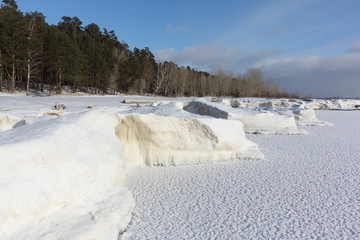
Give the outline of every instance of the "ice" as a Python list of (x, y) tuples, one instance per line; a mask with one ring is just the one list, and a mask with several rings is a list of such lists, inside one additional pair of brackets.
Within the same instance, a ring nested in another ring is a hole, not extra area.
[[(240, 99), (221, 98), (221, 102), (211, 103), (209, 99), (148, 97), (138, 96), (73, 96), (28, 97), (23, 94), (0, 94), (0, 228), (0, 239), (118, 239), (118, 234), (125, 231), (123, 239), (175, 238), (179, 236), (196, 239), (222, 238), (260, 238), (268, 235), (274, 238), (311, 238), (332, 236), (349, 238), (359, 234), (357, 191), (358, 182), (358, 128), (348, 119), (357, 119), (359, 100), (342, 99), (305, 101), (301, 100), (248, 98)], [(244, 133), (300, 134), (306, 130), (311, 134), (300, 136), (248, 135)], [(311, 126), (328, 125), (325, 121), (317, 119), (316, 115), (325, 120), (334, 121), (334, 126), (330, 128), (305, 127), (301, 130), (297, 126)], [(313, 110), (325, 108), (347, 110), (354, 112), (319, 111)], [(66, 109), (60, 111), (51, 109), (56, 104), (66, 104)], [(317, 235), (321, 227), (324, 235)], [(150, 223), (147, 227), (143, 221)]]
[(259, 161), (238, 161), (214, 164), (153, 168), (142, 168), (130, 176), (126, 182), (134, 196), (137, 206), (134, 211), (135, 216), (127, 231), (122, 236), (121, 240), (136, 239), (300, 239), (358, 239), (360, 235), (360, 179), (359, 175), (360, 169), (360, 126), (358, 122), (360, 111), (345, 112), (339, 111), (317, 111), (318, 118), (332, 122), (334, 126), (330, 128), (318, 127), (306, 127), (309, 135), (248, 135), (251, 140), (258, 143), (267, 158)]
[[(191, 118), (192, 114), (183, 110), (182, 102), (157, 103), (152, 106), (131, 108), (119, 102), (110, 107), (104, 106), (89, 110), (81, 98), (75, 98), (78, 102), (67, 103), (68, 108), (59, 114), (47, 115), (50, 110), (45, 108), (46, 102), (24, 102), (22, 106), (20, 98), (11, 98), (10, 102), (15, 102), (10, 113), (26, 119), (26, 125), (2, 132), (0, 136), (0, 191), (7, 194), (0, 197), (0, 239), (87, 239), (91, 237), (97, 239), (115, 239), (119, 233), (124, 231), (131, 218), (131, 214), (134, 204), (131, 193), (123, 184), (126, 178), (134, 169), (148, 165), (177, 165), (193, 163), (201, 163), (240, 159), (262, 159), (263, 155), (256, 144), (246, 139), (241, 122), (219, 119)], [(145, 113), (150, 108), (161, 115), (172, 115), (178, 117), (159, 116), (152, 114), (131, 114), (136, 110)], [(65, 98), (60, 102), (69, 102)]]
[[(131, 212), (134, 204), (130, 192), (122, 186), (126, 177), (124, 157), (122, 144), (115, 134), (115, 126), (118, 121), (114, 112), (102, 110), (94, 110), (76, 114), (72, 114), (49, 120), (41, 121), (4, 132), (0, 136), (0, 154), (1, 158), (0, 171), (0, 188), (2, 193), (0, 199), (0, 239), (21, 239), (21, 236), (27, 236), (26, 239), (39, 239), (43, 235), (56, 236), (66, 234), (67, 229), (78, 220), (81, 226), (91, 225), (93, 228), (84, 227), (78, 238), (74, 235), (72, 239), (83, 239), (84, 234), (98, 228), (97, 239), (106, 239), (109, 232), (113, 234), (124, 230), (131, 218)], [(52, 225), (44, 226), (36, 232), (33, 227), (42, 222), (52, 222)], [(112, 214), (106, 213), (117, 211)]]
[(235, 108), (230, 107), (223, 103), (213, 103), (209, 102), (204, 99), (200, 99), (189, 102), (183, 109), (192, 113), (211, 116), (217, 118), (236, 120), (240, 121), (243, 123), (245, 131), (248, 133), (273, 134), (305, 134), (306, 131), (297, 128), (295, 120), (293, 116), (283, 115), (275, 113), (268, 111), (256, 111), (251, 109)]
[(12, 128), (17, 126), (24, 125), (24, 122), (17, 118), (6, 115), (8, 114), (2, 113), (0, 111), (0, 130), (6, 131), (7, 130), (12, 129)]
[[(314, 108), (319, 109), (320, 108), (318, 104), (309, 104), (303, 100), (287, 99), (273, 99), (269, 100), (261, 99), (256, 100), (258, 101), (252, 100), (250, 108), (260, 110), (263, 112), (269, 112), (286, 116), (290, 117), (294, 117), (295, 121), (298, 126), (331, 126), (331, 123), (324, 121), (318, 120), (315, 113)], [(226, 100), (222, 100), (223, 103), (234, 108), (239, 108), (246, 105), (250, 100)], [(351, 104), (342, 104), (342, 107), (355, 106), (355, 102), (351, 102)], [(271, 118), (276, 122), (279, 120), (275, 120), (277, 118)], [(319, 102), (319, 100), (312, 100), (315, 102)]]
[(315, 113), (314, 109), (297, 109), (292, 111), (295, 117), (296, 122), (298, 126), (331, 126), (332, 124), (328, 122), (320, 120), (317, 119)]
[(201, 163), (240, 159), (262, 159), (263, 157), (257, 145), (247, 140), (241, 122), (228, 120), (216, 119), (204, 119), (182, 118), (165, 117), (152, 114), (128, 114), (119, 116), (120, 123), (117, 127), (116, 131), (118, 135), (125, 147), (126, 165), (131, 169), (138, 166), (145, 165), (175, 165), (191, 163)]

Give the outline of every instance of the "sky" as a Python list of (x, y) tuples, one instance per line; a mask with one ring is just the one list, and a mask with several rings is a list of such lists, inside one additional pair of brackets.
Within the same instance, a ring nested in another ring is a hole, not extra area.
[(220, 68), (238, 74), (246, 75), (247, 70), (251, 68), (260, 68), (264, 73), (265, 80), (271, 77), (276, 81), (282, 90), (299, 94), (303, 96), (310, 94), (317, 97), (360, 97), (360, 0), (255, 0), (251, 1), (235, 0), (184, 0), (180, 1), (158, 0), (149, 1), (145, 0), (63, 0), (59, 1), (41, 0), (16, 0), (20, 10), (24, 12), (36, 11), (44, 13), (49, 24), (57, 24), (63, 16), (76, 16), (82, 21), (84, 26), (94, 23), (108, 30), (114, 30), (119, 39), (127, 43), (131, 49), (149, 47), (158, 60), (175, 61), (178, 65), (189, 66), (195, 69), (212, 73)]

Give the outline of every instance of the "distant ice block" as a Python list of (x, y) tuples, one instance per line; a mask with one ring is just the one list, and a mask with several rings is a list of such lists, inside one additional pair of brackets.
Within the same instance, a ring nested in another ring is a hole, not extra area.
[(245, 132), (249, 133), (270, 134), (305, 134), (306, 130), (298, 129), (295, 120), (293, 116), (284, 115), (275, 113), (268, 111), (258, 111), (250, 109), (238, 108), (234, 108), (230, 107), (223, 103), (214, 103), (208, 102), (204, 99), (199, 99), (189, 102), (184, 108), (184, 110), (194, 113), (202, 115), (206, 115), (218, 118), (233, 120), (237, 120), (242, 122), (244, 126)]

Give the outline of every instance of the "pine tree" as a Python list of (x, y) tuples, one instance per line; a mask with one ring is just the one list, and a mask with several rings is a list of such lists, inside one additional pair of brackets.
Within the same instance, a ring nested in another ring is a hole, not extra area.
[(46, 40), (45, 56), (46, 66), (48, 71), (52, 76), (56, 85), (56, 94), (62, 94), (62, 86), (64, 81), (66, 77), (71, 78), (72, 67), (73, 63), (73, 59), (72, 57), (75, 50), (74, 44), (66, 33), (60, 31), (56, 26), (52, 25), (49, 29)]
[(43, 55), (44, 47), (44, 39), (47, 25), (45, 22), (45, 18), (42, 13), (34, 12), (26, 13), (25, 16), (28, 28), (27, 37), (27, 46), (26, 65), (27, 77), (26, 90), (28, 95), (29, 93), (30, 81), (35, 73), (40, 71), (41, 59)]
[(18, 9), (15, 1), (11, 0), (3, 0), (3, 4), (1, 10), (0, 26), (1, 34), (0, 43), (1, 49), (1, 55), (2, 65), (7, 75), (10, 80), (10, 92), (15, 92), (16, 69), (21, 68), (21, 66), (24, 62), (26, 45), (27, 45), (27, 40), (26, 36), (28, 31), (26, 27), (25, 19), (21, 12)]

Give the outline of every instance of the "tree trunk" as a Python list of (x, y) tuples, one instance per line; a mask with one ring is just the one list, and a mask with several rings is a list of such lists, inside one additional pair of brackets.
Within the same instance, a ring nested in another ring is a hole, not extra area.
[(15, 63), (12, 63), (12, 70), (11, 79), (10, 92), (13, 93), (15, 92)]
[(2, 71), (1, 56), (1, 49), (0, 52), (0, 92), (4, 91), (2, 90), (3, 84), (3, 75)]
[(30, 60), (28, 60), (27, 69), (27, 76), (26, 91), (26, 95), (29, 96), (29, 90), (30, 76)]
[(41, 69), (40, 84), (40, 89), (42, 93), (44, 90), (43, 85), (45, 76), (44, 75), (44, 66), (45, 65), (41, 64)]
[(57, 83), (57, 94), (60, 94), (61, 96), (62, 92), (62, 70), (63, 69), (59, 68), (59, 73)]
[(3, 76), (2, 69), (0, 66), (0, 92), (4, 91), (2, 90), (3, 86)]

